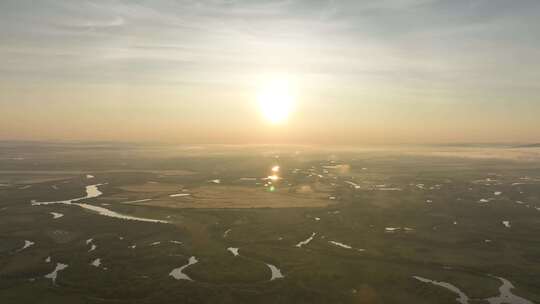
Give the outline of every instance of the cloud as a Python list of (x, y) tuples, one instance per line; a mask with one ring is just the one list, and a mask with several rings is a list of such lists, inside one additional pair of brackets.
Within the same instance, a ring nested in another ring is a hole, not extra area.
[[(241, 79), (262, 71), (285, 70), (300, 74), (307, 79), (323, 78), (334, 86), (346, 88), (360, 81), (378, 88), (389, 86), (407, 88), (407, 91), (424, 90), (447, 94), (458, 91), (483, 90), (487, 93), (495, 87), (503, 87), (509, 91), (518, 84), (532, 91), (540, 90), (539, 84), (529, 81), (538, 74), (527, 67), (539, 65), (540, 30), (536, 25), (536, 12), (540, 11), (540, 4), (536, 1), (513, 2), (498, 0), (489, 1), (385, 0), (377, 1), (287, 0), (275, 1), (221, 0), (183, 1), (161, 0), (149, 2), (119, 1), (71, 1), (47, 0), (36, 2), (8, 0), (0, 2), (0, 23), (2, 27), (0, 55), (3, 59), (0, 68), (22, 78), (37, 75), (83, 82), (102, 78), (112, 82), (124, 82), (130, 71), (139, 73), (150, 82), (163, 82), (163, 75), (187, 82), (193, 77), (213, 74), (212, 79), (226, 77)], [(46, 59), (56, 53), (59, 61)], [(65, 53), (78, 55), (65, 57)], [(11, 77), (4, 74), (2, 80)]]
[(118, 16), (111, 19), (99, 20), (80, 20), (66, 21), (59, 24), (59, 26), (68, 28), (83, 29), (109, 28), (113, 27), (117, 27), (125, 25), (125, 19)]

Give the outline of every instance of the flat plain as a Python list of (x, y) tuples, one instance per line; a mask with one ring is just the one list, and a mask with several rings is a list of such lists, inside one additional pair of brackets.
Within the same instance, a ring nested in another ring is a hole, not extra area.
[[(0, 303), (73, 303), (507, 303), (539, 303), (540, 297), (540, 149), (484, 146), (351, 149), (337, 148), (277, 146), (161, 146), (101, 143), (89, 144), (61, 144), (2, 142), (0, 150)], [(513, 287), (499, 289), (507, 282)]]

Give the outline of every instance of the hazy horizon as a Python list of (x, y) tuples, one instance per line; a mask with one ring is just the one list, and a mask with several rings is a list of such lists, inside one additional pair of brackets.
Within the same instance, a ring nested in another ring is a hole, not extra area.
[(249, 147), (263, 147), (267, 146), (274, 147), (305, 147), (320, 148), (324, 147), (332, 149), (380, 148), (432, 147), (448, 147), (495, 148), (499, 147), (504, 148), (536, 148), (540, 142), (516, 142), (512, 141), (504, 142), (419, 142), (410, 143), (404, 142), (380, 143), (311, 143), (263, 142), (242, 143), (234, 142), (182, 142), (158, 140), (92, 140), (64, 139), (42, 139), (38, 140), (30, 139), (0, 139), (0, 144), (29, 145), (102, 145), (116, 145), (120, 146), (125, 145), (145, 146), (192, 147), (240, 147), (244, 146)]

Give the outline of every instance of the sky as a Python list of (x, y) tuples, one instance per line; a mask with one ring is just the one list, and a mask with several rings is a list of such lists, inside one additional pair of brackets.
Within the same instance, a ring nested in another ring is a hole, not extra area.
[[(1, 0), (0, 10), (0, 140), (58, 140), (145, 141), (180, 143), (234, 143), (356, 144), (540, 142), (540, 0), (456, 0), (448, 1), (426, 0), (283, 0), (119, 1)], [(265, 83), (276, 79), (287, 81), (295, 103), (287, 119), (278, 124), (271, 123), (262, 115), (257, 98)]]

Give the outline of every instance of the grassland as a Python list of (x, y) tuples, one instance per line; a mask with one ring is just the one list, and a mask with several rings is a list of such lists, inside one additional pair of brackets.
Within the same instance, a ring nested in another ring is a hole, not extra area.
[[(514, 293), (536, 303), (540, 300), (540, 162), (529, 158), (536, 150), (527, 150), (526, 157), (509, 157), (510, 151), (501, 151), (502, 158), (494, 157), (496, 149), (484, 157), (465, 157), (466, 153), (404, 153), (400, 151), (338, 151), (292, 147), (236, 148), (211, 147), (204, 153), (171, 153), (165, 148), (133, 147), (95, 148), (37, 146), (31, 149), (11, 145), (0, 153), (0, 281), (0, 303), (81, 303), (456, 303), (456, 295), (446, 289), (417, 281), (413, 275), (451, 283), (472, 297), (471, 303), (488, 303), (483, 299), (497, 295), (500, 282), (489, 275), (503, 276), (515, 285)], [(83, 202), (133, 216), (163, 220), (169, 224), (129, 221), (103, 216), (76, 206), (63, 204), (32, 206), (31, 200), (52, 201), (83, 197), (86, 185), (98, 184), (102, 195)], [(167, 274), (185, 264), (192, 255), (200, 261), (184, 270), (193, 281), (175, 280)], [(59, 273), (55, 284), (44, 276), (55, 268), (56, 262), (70, 265)], [(285, 277), (270, 282), (270, 271), (266, 264), (276, 265)], [(269, 184), (270, 167), (280, 164), (279, 180)], [(314, 234), (313, 240), (299, 248), (297, 244)], [(239, 248), (239, 256), (232, 255), (228, 247)], [(351, 249), (334, 245), (331, 241), (347, 244)], [(90, 264), (98, 258), (102, 262), (98, 268)], [(26, 239), (35, 244), (22, 250)], [(54, 219), (50, 212), (62, 213), (62, 217)], [(190, 196), (170, 197), (179, 192)], [(509, 221), (509, 229), (502, 222)]]

